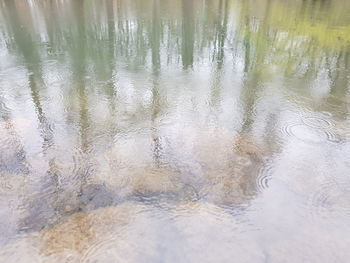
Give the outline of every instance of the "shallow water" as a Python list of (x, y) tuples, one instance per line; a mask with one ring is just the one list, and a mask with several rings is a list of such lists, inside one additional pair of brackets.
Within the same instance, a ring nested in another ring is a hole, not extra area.
[(350, 2), (345, 0), (246, 0), (202, 0), (1, 0), (0, 9), (0, 262), (320, 262), (350, 262)]

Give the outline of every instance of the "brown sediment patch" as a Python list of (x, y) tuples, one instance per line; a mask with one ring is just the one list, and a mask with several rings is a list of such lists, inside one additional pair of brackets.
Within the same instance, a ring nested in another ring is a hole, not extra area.
[[(152, 192), (180, 192), (182, 186), (193, 189), (197, 196), (197, 200), (202, 199), (220, 204), (240, 204), (248, 201), (258, 192), (256, 188), (259, 172), (265, 163), (268, 157), (278, 150), (276, 146), (260, 138), (247, 133), (239, 133), (214, 125), (198, 125), (194, 127), (186, 127), (169, 141), (172, 156), (167, 159), (172, 167), (176, 167), (176, 174), (171, 170), (153, 169), (149, 168), (139, 169), (119, 169), (116, 176), (121, 179), (115, 180), (120, 183), (125, 182), (121, 187), (121, 191), (128, 189), (129, 193), (134, 191), (143, 193)], [(146, 163), (145, 167), (150, 167), (152, 162)]]
[(50, 255), (56, 253), (60, 253), (66, 250), (71, 250), (81, 252), (88, 247), (92, 239), (96, 236), (96, 232), (92, 227), (92, 223), (89, 218), (88, 214), (79, 213), (74, 215), (66, 222), (62, 224), (56, 225), (46, 232), (43, 232), (42, 237), (41, 235), (44, 245), (40, 251), (45, 255)]
[(350, 121), (338, 121), (333, 124), (335, 124), (333, 128), (336, 135), (337, 136), (343, 140), (341, 141), (346, 141), (346, 142), (350, 141)]
[(262, 139), (247, 133), (239, 133), (220, 127), (202, 127), (199, 132), (193, 143), (193, 149), (196, 159), (205, 167), (219, 169), (225, 169), (234, 165), (236, 161), (243, 161), (237, 158), (248, 158), (255, 159), (258, 161), (271, 154), (271, 152), (275, 150), (273, 146), (269, 144)]
[[(239, 204), (247, 201), (257, 192), (256, 187), (258, 172), (264, 164), (265, 158), (271, 155), (274, 149), (261, 139), (246, 133), (240, 134), (217, 126), (200, 126), (193, 130), (189, 129), (184, 132), (185, 137), (181, 136), (175, 139), (176, 152), (181, 153), (181, 143), (176, 143), (179, 140), (186, 140), (185, 146), (182, 150), (188, 160), (179, 158), (169, 159), (171, 168), (167, 166), (163, 167), (154, 167), (154, 161), (142, 147), (140, 155), (136, 154), (138, 142), (132, 144), (135, 149), (126, 149), (122, 147), (115, 147), (106, 154), (104, 160), (101, 164), (104, 168), (109, 168), (95, 174), (89, 179), (93, 184), (101, 184), (114, 191), (123, 198), (137, 194), (146, 195), (164, 193), (183, 195), (188, 190), (195, 193), (197, 199), (204, 198), (215, 203), (230, 204)], [(188, 139), (185, 134), (194, 134)], [(186, 170), (181, 169), (184, 163)]]
[(113, 236), (113, 232), (118, 231), (119, 228), (130, 223), (135, 213), (137, 213), (137, 206), (130, 203), (126, 203), (115, 207), (102, 208), (86, 213), (78, 213), (66, 218), (64, 221), (52, 227), (41, 232), (38, 237), (41, 243), (40, 252), (42, 255), (47, 256), (58, 255), (67, 252), (73, 252), (81, 255), (89, 249), (94, 244)]
[(202, 172), (205, 183), (201, 190), (202, 194), (207, 200), (215, 203), (228, 205), (233, 204), (241, 204), (250, 200), (256, 192), (256, 186), (258, 173), (264, 163), (264, 158), (272, 153), (270, 149), (263, 141), (249, 134), (239, 134), (228, 131), (224, 129), (214, 129), (203, 133), (195, 147), (197, 159), (202, 164)]
[[(59, 262), (69, 256), (78, 262), (90, 262), (89, 259), (106, 259), (105, 253), (110, 253), (112, 257), (108, 260), (115, 259), (133, 262), (139, 262), (140, 258), (136, 260), (140, 252), (141, 247), (135, 247), (135, 244), (139, 244), (139, 240), (148, 240), (150, 244), (143, 244), (145, 248), (149, 247), (150, 251), (142, 252), (150, 255), (158, 253), (157, 249), (162, 241), (156, 239), (159, 234), (155, 228), (157, 227), (157, 222), (161, 223), (153, 213), (146, 215), (142, 213), (150, 209), (154, 212), (158, 211), (148, 207), (131, 203), (127, 203), (114, 207), (105, 208), (82, 214), (77, 214), (68, 218), (63, 222), (55, 226), (40, 233), (38, 238), (41, 244), (40, 253), (48, 262)], [(178, 230), (185, 233), (194, 227), (198, 227), (193, 224), (208, 222), (208, 217), (212, 224), (219, 222), (224, 218), (230, 220), (229, 214), (222, 208), (210, 203), (202, 202), (180, 202), (167, 211), (166, 218), (171, 218), (175, 225), (184, 223), (187, 218), (191, 220), (189, 225), (184, 229)], [(144, 222), (149, 224), (147, 229), (143, 230)], [(132, 259), (128, 259), (127, 255), (130, 255)], [(154, 223), (149, 222), (143, 220), (150, 220)], [(154, 219), (151, 218), (153, 214)]]
[(153, 169), (149, 169), (141, 170), (130, 176), (130, 180), (131, 186), (133, 192), (146, 193), (160, 193), (173, 192), (177, 192), (181, 189), (182, 185), (179, 179), (179, 175), (172, 171), (168, 169), (160, 168)]
[[(0, 248), (0, 258), (7, 262), (51, 262), (95, 262), (94, 260), (105, 262), (139, 262), (145, 258), (151, 262), (159, 256), (159, 246), (172, 246), (173, 242), (181, 242), (186, 250), (195, 248), (195, 244), (200, 243), (204, 245), (212, 235), (213, 229), (225, 232), (220, 224), (225, 223), (225, 229), (229, 230), (236, 222), (226, 209), (209, 202), (180, 201), (175, 204), (171, 204), (169, 208), (162, 211), (152, 206), (146, 206), (136, 203), (126, 203), (113, 207), (104, 208), (85, 213), (78, 213), (66, 218), (61, 222), (54, 226), (29, 235), (5, 248)], [(159, 232), (164, 230), (177, 232), (170, 232), (174, 236), (167, 238), (165, 244)], [(226, 233), (228, 239), (230, 233)], [(180, 243), (174, 243), (178, 247)], [(13, 261), (15, 257), (19, 261)], [(202, 243), (204, 237), (206, 242)]]
[(209, 201), (211, 201), (217, 204), (229, 205), (236, 204), (242, 204), (246, 202), (251, 199), (256, 192), (256, 180), (257, 168), (247, 168), (249, 169), (235, 167), (237, 168), (230, 172), (223, 172), (217, 171), (207, 172), (204, 176), (207, 180), (207, 184), (203, 187), (202, 192), (205, 191), (205, 198)]
[(128, 224), (132, 223), (142, 211), (142, 206), (135, 203), (125, 203), (114, 207), (107, 207), (84, 213), (77, 213), (64, 218), (57, 224), (40, 231), (29, 234), (22, 238), (16, 240), (4, 247), (0, 248), (0, 257), (3, 262), (76, 262), (81, 262), (81, 259), (93, 248), (102, 243), (110, 242), (112, 246), (116, 247), (116, 254), (121, 252), (117, 249), (123, 246), (123, 237), (116, 242), (115, 237), (119, 235), (126, 236), (125, 228)]
[(233, 147), (235, 153), (239, 156), (248, 156), (256, 158), (261, 158), (266, 155), (268, 154), (268, 149), (266, 144), (265, 146), (262, 141), (255, 137), (248, 134), (239, 134), (235, 136)]

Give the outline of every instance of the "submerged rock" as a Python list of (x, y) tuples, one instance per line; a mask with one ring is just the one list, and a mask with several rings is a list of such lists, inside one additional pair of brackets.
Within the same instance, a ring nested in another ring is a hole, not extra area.
[(163, 154), (167, 164), (157, 167), (148, 148), (140, 142), (147, 144), (147, 140), (137, 139), (133, 140), (127, 139), (123, 143), (118, 142), (116, 146), (107, 152), (100, 162), (101, 171), (93, 174), (89, 180), (94, 184), (101, 184), (115, 192), (123, 199), (135, 196), (148, 196), (164, 194), (187, 200), (202, 199), (225, 205), (243, 203), (251, 199), (256, 192), (256, 178), (265, 161), (266, 157), (272, 154), (271, 146), (267, 146), (263, 141), (249, 134), (240, 134), (218, 127), (201, 126), (196, 129), (188, 128), (175, 137), (168, 138), (168, 146), (163, 147)]
[[(151, 262), (159, 261), (166, 262), (194, 262), (212, 262), (215, 258), (219, 261), (224, 261), (237, 254), (245, 251), (243, 246), (239, 245), (243, 238), (248, 242), (252, 241), (238, 234), (232, 235), (239, 225), (236, 220), (227, 210), (210, 203), (194, 202), (182, 202), (162, 208), (149, 205), (145, 205), (135, 202), (127, 202), (114, 207), (107, 207), (84, 213), (77, 213), (67, 217), (57, 224), (38, 232), (30, 234), (0, 249), (0, 258), (5, 262), (12, 263), (48, 262), (52, 263), (59, 262)], [(222, 242), (236, 244), (229, 250), (222, 246)], [(251, 259), (257, 256), (247, 256)], [(210, 243), (210, 249), (206, 249)]]
[(173, 171), (166, 169), (159, 168), (157, 169), (149, 169), (141, 170), (131, 174), (129, 180), (131, 191), (134, 192), (143, 194), (154, 193), (163, 193), (176, 192), (180, 190), (182, 186), (179, 180), (179, 175)]
[(0, 245), (6, 242), (18, 232), (20, 223), (24, 216), (25, 210), (23, 204), (27, 201), (27, 197), (30, 192), (30, 181), (26, 175), (20, 174), (16, 174), (1, 172), (0, 175), (0, 216), (1, 220), (0, 229)]
[[(0, 258), (8, 262), (24, 262), (28, 263), (33, 262), (91, 262), (90, 259), (102, 261), (107, 258), (102, 254), (108, 253), (112, 253), (111, 257), (107, 260), (114, 262), (123, 259), (127, 262), (139, 262), (129, 257), (133, 252), (133, 257), (140, 257), (140, 250), (137, 254), (134, 250), (133, 244), (137, 244), (139, 239), (145, 233), (147, 233), (148, 242), (152, 243), (152, 225), (150, 230), (145, 231), (144, 226), (150, 227), (149, 221), (151, 217), (143, 205), (135, 203), (125, 203), (114, 207), (110, 207), (102, 208), (88, 212), (80, 212), (67, 217), (63, 219), (57, 224), (35, 233), (32, 233), (8, 245), (0, 250)], [(143, 252), (145, 255), (155, 253), (155, 251), (147, 250)], [(114, 251), (108, 251), (112, 247)], [(95, 254), (99, 254), (98, 258)]]
[(201, 173), (204, 182), (201, 188), (201, 195), (207, 200), (219, 204), (229, 205), (236, 204), (243, 204), (252, 198), (256, 193), (256, 182), (259, 171), (264, 165), (265, 158), (271, 154), (268, 147), (260, 139), (248, 134), (239, 134), (216, 128), (216, 129), (203, 132), (194, 145), (195, 156), (195, 160), (201, 164), (202, 169)]
[(106, 240), (111, 239), (118, 229), (127, 224), (132, 222), (132, 218), (140, 208), (132, 204), (124, 204), (117, 207), (113, 207), (103, 208), (85, 213), (77, 213), (65, 218), (59, 223), (42, 231), (30, 234), (23, 238), (18, 240), (2, 249), (0, 253), (0, 258), (9, 262), (76, 262), (84, 256), (84, 253), (88, 253), (88, 250), (96, 244)]
[(62, 180), (66, 178), (70, 179), (68, 169), (50, 169), (54, 172), (45, 174), (45, 182), (35, 182), (38, 186), (34, 192), (24, 194), (26, 199), (22, 206), (23, 210), (19, 221), (19, 228), (28, 233), (41, 230), (53, 225), (70, 215), (116, 205), (122, 202), (133, 200), (154, 200), (161, 203), (165, 201), (178, 202), (186, 200), (204, 200), (219, 205), (238, 205), (248, 202), (256, 192), (256, 178), (259, 170), (264, 164), (264, 158), (270, 154), (264, 144), (256, 138), (247, 134), (242, 135), (215, 127), (215, 128), (202, 129), (191, 137), (179, 139), (189, 140), (183, 148), (177, 146), (176, 150), (182, 151), (186, 159), (175, 158), (167, 148), (163, 148), (167, 155), (167, 165), (157, 166), (144, 145), (147, 141), (142, 139), (138, 142), (131, 145), (131, 149), (127, 147), (124, 142), (108, 151), (100, 162), (97, 170), (81, 176), (72, 176), (72, 180)]
[(335, 124), (333, 130), (334, 128), (334, 132), (339, 139), (340, 137), (339, 141), (343, 142), (347, 142), (347, 144), (350, 140), (350, 121), (346, 120), (348, 121), (340, 121), (334, 122)]
[(117, 195), (102, 185), (90, 184), (82, 184), (79, 188), (70, 187), (72, 188), (55, 189), (55, 187), (48, 188), (28, 196), (27, 202), (23, 206), (25, 209), (25, 217), (20, 220), (20, 229), (30, 232), (37, 231), (57, 223), (58, 221), (67, 216), (84, 211), (94, 210), (103, 207), (107, 207), (116, 204), (118, 201)]
[(173, 170), (166, 168), (141, 168), (137, 169), (131, 169), (121, 170), (111, 173), (98, 174), (91, 179), (93, 182), (106, 185), (111, 189), (113, 189), (122, 198), (126, 198), (136, 196), (147, 196), (161, 194), (172, 194), (178, 195), (185, 187), (181, 179), (181, 175)]

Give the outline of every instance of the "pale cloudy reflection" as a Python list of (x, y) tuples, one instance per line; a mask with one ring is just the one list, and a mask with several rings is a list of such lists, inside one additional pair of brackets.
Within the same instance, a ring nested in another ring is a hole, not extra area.
[(350, 6), (346, 0), (250, 1), (226, 0), (215, 1), (121, 0), (34, 0), (30, 1), (4, 0), (0, 2), (0, 208), (0, 261), (13, 262), (214, 262), (229, 262), (234, 259), (241, 262), (344, 262), (348, 259), (350, 202), (349, 156), (350, 124), (349, 120)]

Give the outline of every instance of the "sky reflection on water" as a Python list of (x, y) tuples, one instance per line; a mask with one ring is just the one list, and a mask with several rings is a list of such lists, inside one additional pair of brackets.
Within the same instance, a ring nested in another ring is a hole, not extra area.
[(0, 7), (0, 261), (7, 262), (239, 262), (347, 262), (350, 257), (350, 122), (349, 118), (350, 56), (350, 2), (343, 0), (300, 0), (292, 1), (270, 0), (255, 1), (223, 0), (216, 1), (168, 0), (36, 0), (30, 1), (2, 0)]

